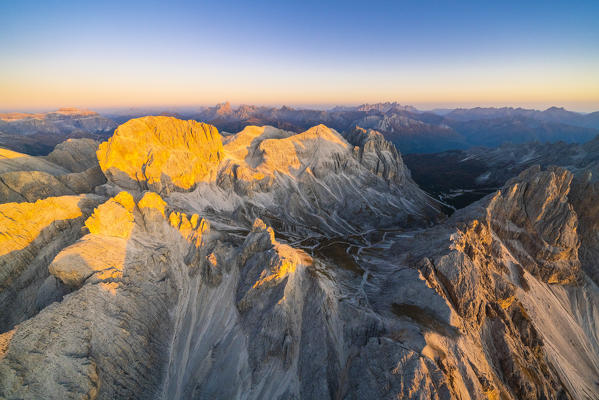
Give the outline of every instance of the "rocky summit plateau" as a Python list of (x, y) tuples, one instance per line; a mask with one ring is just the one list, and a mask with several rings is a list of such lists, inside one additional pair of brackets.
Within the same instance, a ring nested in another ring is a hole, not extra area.
[[(599, 187), (594, 147), (555, 143), (573, 162), (552, 162), (558, 148), (534, 149), (535, 161), (523, 154), (469, 150), (458, 157), (476, 154), (492, 176), (501, 187), (447, 217), (444, 204), (419, 188), (395, 146), (376, 130), (352, 126), (341, 133), (322, 124), (299, 130), (249, 125), (234, 133), (221, 132), (211, 124), (165, 116), (136, 117), (116, 127), (96, 114), (65, 110), (55, 115), (2, 115), (0, 128), (6, 135), (19, 136), (19, 123), (51, 129), (57, 125), (92, 130), (96, 136), (72, 137), (41, 152), (0, 149), (0, 399), (598, 399), (599, 391)], [(425, 122), (408, 120), (409, 110), (391, 106), (330, 112), (355, 112), (366, 127), (406, 125), (421, 129)], [(455, 126), (487, 114), (482, 108), (475, 113), (454, 112)], [(499, 160), (526, 160), (508, 177)], [(203, 111), (216, 119), (233, 111), (223, 108)], [(452, 127), (436, 122), (437, 129), (451, 138)], [(246, 120), (258, 111), (239, 108)], [(526, 115), (521, 118), (545, 118), (548, 114)]]

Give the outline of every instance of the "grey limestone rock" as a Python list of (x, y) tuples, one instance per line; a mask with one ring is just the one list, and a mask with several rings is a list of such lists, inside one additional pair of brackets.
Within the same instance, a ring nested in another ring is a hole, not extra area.
[[(0, 225), (15, 238), (21, 231), (27, 236), (10, 242), (13, 251), (0, 256), (0, 294), (11, 292), (15, 299), (4, 308), (0, 333), (0, 397), (10, 399), (60, 398), (201, 399), (458, 399), (593, 399), (598, 394), (599, 352), (597, 267), (592, 257), (599, 252), (595, 231), (597, 219), (594, 179), (562, 168), (531, 168), (514, 178), (501, 189), (444, 220), (434, 202), (413, 183), (399, 153), (374, 131), (357, 131), (345, 138), (325, 125), (297, 134), (268, 127), (251, 127), (223, 140), (222, 159), (192, 191), (174, 192), (123, 187), (112, 177), (95, 191), (111, 196), (52, 197), (32, 203), (0, 204)], [(48, 217), (42, 210), (63, 208), (65, 215)], [(48, 226), (42, 233), (31, 227)]]

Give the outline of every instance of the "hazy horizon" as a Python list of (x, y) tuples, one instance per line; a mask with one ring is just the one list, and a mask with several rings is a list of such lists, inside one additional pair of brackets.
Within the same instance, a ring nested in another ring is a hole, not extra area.
[(577, 112), (584, 114), (599, 112), (599, 105), (595, 108), (580, 108), (565, 106), (562, 104), (499, 104), (495, 103), (487, 104), (482, 104), (470, 103), (460, 104), (442, 103), (438, 104), (420, 103), (413, 104), (390, 100), (358, 103), (312, 104), (274, 103), (233, 103), (226, 100), (214, 103), (206, 103), (186, 105), (146, 105), (116, 106), (112, 107), (108, 106), (101, 106), (97, 107), (80, 105), (61, 105), (46, 107), (4, 108), (0, 108), (0, 113), (9, 113), (13, 112), (26, 113), (44, 113), (56, 111), (62, 108), (74, 108), (82, 110), (88, 110), (100, 113), (116, 113), (128, 111), (147, 111), (166, 112), (191, 111), (209, 107), (214, 107), (219, 104), (228, 103), (234, 110), (243, 105), (251, 106), (280, 108), (285, 106), (297, 109), (314, 110), (329, 110), (335, 107), (355, 107), (367, 104), (390, 103), (397, 103), (403, 106), (411, 106), (422, 112), (431, 112), (443, 110), (482, 108), (519, 108), (533, 110), (543, 111), (553, 107), (564, 108), (569, 111)]
[(22, 1), (5, 4), (0, 19), (0, 44), (3, 48), (0, 100), (0, 110), (47, 110), (67, 106), (97, 109), (132, 107), (189, 107), (214, 104), (227, 99), (233, 104), (261, 104), (301, 106), (358, 104), (394, 101), (424, 109), (484, 106), (509, 106), (544, 109), (554, 105), (585, 113), (599, 109), (599, 29), (596, 18), (599, 13), (598, 2), (503, 2), (494, 4), (475, 2), (396, 2), (378, 1), (362, 3), (304, 1), (300, 3), (261, 1), (251, 2), (227, 1), (210, 4), (175, 2), (108, 1), (97, 4), (72, 1)]

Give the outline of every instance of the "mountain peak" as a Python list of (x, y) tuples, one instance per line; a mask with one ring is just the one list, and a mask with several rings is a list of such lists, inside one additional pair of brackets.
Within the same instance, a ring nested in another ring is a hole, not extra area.
[(366, 104), (362, 104), (355, 109), (358, 111), (364, 111), (366, 112), (371, 111), (375, 111), (383, 113), (386, 113), (392, 110), (404, 111), (415, 112), (419, 112), (415, 107), (407, 105), (404, 106), (397, 102), (383, 102), (385, 103)]
[(574, 113), (571, 111), (567, 110), (563, 107), (552, 106), (543, 111), (543, 113)]
[(227, 115), (232, 113), (232, 109), (230, 104), (227, 100), (227, 102), (220, 103), (216, 105), (216, 109), (215, 113), (218, 115), (222, 116), (223, 115)]

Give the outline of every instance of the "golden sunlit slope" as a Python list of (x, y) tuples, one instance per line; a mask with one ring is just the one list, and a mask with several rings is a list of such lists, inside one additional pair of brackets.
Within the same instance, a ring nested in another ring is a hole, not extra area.
[(3, 217), (0, 221), (0, 256), (10, 253), (12, 251), (23, 249), (35, 239), (45, 227), (55, 221), (73, 219), (82, 216), (78, 203), (82, 200), (82, 196), (65, 196), (61, 197), (53, 197), (31, 203), (9, 203), (0, 205), (0, 215)]
[(156, 116), (133, 119), (120, 126), (109, 141), (102, 143), (98, 150), (98, 160), (103, 171), (108, 178), (122, 187), (132, 189), (151, 189), (158, 192), (174, 190), (192, 190), (198, 182), (208, 179), (215, 166), (217, 166), (222, 157), (223, 148), (220, 135), (215, 127), (194, 121), (184, 121), (169, 117)]

